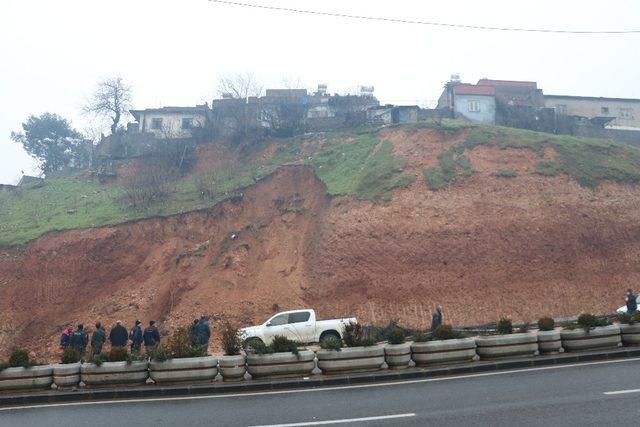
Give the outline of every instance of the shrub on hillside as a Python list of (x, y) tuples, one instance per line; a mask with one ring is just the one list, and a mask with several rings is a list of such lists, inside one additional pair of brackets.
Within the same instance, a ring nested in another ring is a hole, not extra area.
[(388, 334), (388, 340), (389, 344), (395, 345), (404, 343), (405, 341), (405, 332), (401, 329), (396, 327), (396, 328), (391, 329)]
[(79, 362), (81, 359), (80, 353), (75, 349), (73, 348), (66, 348), (61, 356), (61, 363), (64, 364), (71, 364)]
[(507, 318), (509, 317), (501, 317), (497, 324), (496, 333), (500, 335), (512, 334), (513, 332), (513, 327), (511, 319)]
[(242, 349), (242, 341), (239, 329), (230, 323), (226, 322), (223, 326), (221, 336), (221, 341), (222, 347), (226, 355), (231, 356), (240, 354), (240, 350)]
[(506, 178), (514, 178), (518, 176), (517, 172), (511, 169), (507, 168), (501, 168), (497, 170), (496, 170), (494, 174), (494, 176)]
[(549, 317), (543, 317), (538, 320), (538, 327), (540, 331), (550, 331), (554, 330), (555, 326), (555, 320)]

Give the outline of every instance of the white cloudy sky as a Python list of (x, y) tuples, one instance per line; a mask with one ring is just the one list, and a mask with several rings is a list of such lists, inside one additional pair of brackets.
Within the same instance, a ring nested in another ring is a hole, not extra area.
[[(53, 112), (68, 117), (79, 130), (93, 126), (79, 110), (99, 78), (119, 74), (134, 87), (134, 106), (191, 105), (210, 99), (218, 75), (239, 70), (251, 70), (268, 86), (278, 86), (284, 78), (299, 78), (310, 89), (320, 82), (328, 83), (330, 91), (347, 91), (361, 84), (374, 85), (379, 99), (400, 104), (427, 103), (437, 98), (443, 84), (454, 71), (471, 83), (481, 78), (536, 80), (546, 93), (640, 98), (640, 59), (638, 53), (640, 34), (618, 36), (533, 34), (462, 30), (292, 14), (235, 7), (202, 0), (0, 0), (0, 183), (16, 182), (21, 172), (34, 173), (33, 162), (9, 137), (31, 113)], [(443, 2), (416, 0), (373, 1), (315, 0), (245, 0), (261, 4), (355, 14), (494, 26), (603, 30), (640, 28), (640, 2), (633, 0), (538, 0), (534, 2), (491, 0), (462, 0)]]

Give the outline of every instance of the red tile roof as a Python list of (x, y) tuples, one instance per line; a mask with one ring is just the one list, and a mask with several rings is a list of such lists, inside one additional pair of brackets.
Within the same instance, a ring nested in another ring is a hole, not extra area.
[(484, 79), (480, 79), (477, 84), (478, 85), (490, 86), (495, 87), (513, 87), (524, 88), (537, 89), (537, 83), (528, 81), (518, 81), (500, 80)]
[(465, 84), (461, 84), (454, 87), (454, 93), (461, 95), (474, 95), (495, 96), (495, 88), (488, 86), (475, 85)]

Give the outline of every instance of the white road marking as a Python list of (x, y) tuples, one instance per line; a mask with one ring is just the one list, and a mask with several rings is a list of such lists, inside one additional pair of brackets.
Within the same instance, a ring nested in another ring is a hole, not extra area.
[(621, 363), (640, 361), (640, 357), (623, 359), (603, 361), (588, 362), (573, 364), (548, 366), (471, 374), (433, 378), (356, 385), (323, 387), (274, 391), (254, 392), (175, 397), (146, 398), (73, 402), (7, 407), (0, 407), (0, 412), (5, 411), (59, 407), (74, 406), (101, 405), (108, 405), (130, 403), (158, 402), (228, 398), (241, 397), (253, 397), (269, 395), (295, 394), (369, 388), (393, 386), (465, 379), (541, 371), (573, 368), (586, 366)]
[(624, 390), (614, 391), (605, 392), (602, 394), (609, 395), (616, 395), (634, 393), (640, 393), (640, 389), (632, 389), (628, 390)]
[(283, 424), (277, 424), (254, 426), (252, 427), (290, 427), (305, 426), (326, 425), (335, 424), (358, 423), (370, 421), (386, 420), (391, 419), (414, 417), (417, 414), (413, 413), (406, 413), (404, 414), (390, 415), (380, 416), (376, 416), (361, 418), (344, 419), (334, 420), (319, 421), (307, 422), (293, 423)]

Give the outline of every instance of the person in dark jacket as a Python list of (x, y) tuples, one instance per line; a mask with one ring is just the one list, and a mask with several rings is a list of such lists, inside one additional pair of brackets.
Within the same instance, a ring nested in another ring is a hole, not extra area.
[(64, 351), (64, 350), (70, 346), (71, 342), (71, 336), (73, 332), (73, 328), (69, 325), (63, 332), (60, 339), (60, 349)]
[(87, 332), (84, 328), (83, 324), (78, 324), (77, 329), (72, 333), (71, 338), (70, 346), (77, 351), (82, 358), (86, 353), (86, 349), (88, 342), (88, 336)]
[(155, 321), (149, 321), (149, 326), (144, 330), (143, 337), (144, 344), (146, 348), (153, 347), (159, 344), (160, 340), (160, 336), (158, 328), (155, 325)]
[(434, 313), (433, 312), (432, 317), (431, 330), (434, 332), (436, 328), (442, 324), (442, 310), (440, 305), (436, 305)]
[(102, 351), (103, 346), (106, 340), (106, 335), (105, 331), (100, 322), (95, 323), (95, 329), (92, 334), (91, 339), (91, 346), (93, 355), (99, 355)]
[(211, 334), (211, 330), (209, 325), (208, 320), (205, 316), (201, 316), (200, 320), (198, 322), (195, 326), (195, 341), (196, 345), (202, 346), (208, 349), (208, 345)]
[(128, 333), (126, 329), (118, 319), (115, 326), (111, 330), (109, 335), (109, 339), (112, 347), (122, 347), (126, 346), (128, 339)]
[(631, 289), (627, 289), (626, 301), (627, 313), (632, 314), (634, 314), (637, 310), (637, 298), (635, 294), (634, 295)]
[(192, 346), (197, 344), (196, 329), (197, 326), (200, 320), (196, 318), (190, 326), (189, 329), (189, 335)]
[(134, 326), (129, 334), (129, 339), (131, 342), (131, 353), (138, 353), (142, 347), (143, 337), (142, 330), (140, 326), (141, 322), (137, 319)]

